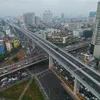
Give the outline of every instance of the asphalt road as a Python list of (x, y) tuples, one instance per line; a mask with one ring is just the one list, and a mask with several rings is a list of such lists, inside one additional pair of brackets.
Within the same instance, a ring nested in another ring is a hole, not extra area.
[(61, 84), (61, 82), (52, 71), (49, 70), (37, 76), (39, 80), (45, 91), (50, 99), (51, 100), (73, 100), (70, 95), (66, 92)]

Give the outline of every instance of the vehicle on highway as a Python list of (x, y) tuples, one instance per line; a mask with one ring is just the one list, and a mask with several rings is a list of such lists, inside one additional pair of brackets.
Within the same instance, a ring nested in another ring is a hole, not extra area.
[(26, 76), (27, 74), (28, 73), (24, 72), (23, 71), (22, 76)]
[(21, 67), (21, 65), (18, 65), (18, 67)]
[(7, 59), (8, 61), (8, 57), (7, 56), (4, 60), (6, 61)]
[(59, 47), (57, 46), (56, 45), (55, 50), (58, 51)]
[(4, 70), (3, 73), (4, 74), (8, 72), (7, 70)]
[(16, 69), (13, 65), (11, 68), (12, 70)]
[(0, 87), (2, 88), (3, 87), (6, 85), (6, 81), (4, 81), (1, 85)]
[(3, 82), (7, 80), (7, 77), (6, 77), (2, 79), (1, 80), (0, 82)]

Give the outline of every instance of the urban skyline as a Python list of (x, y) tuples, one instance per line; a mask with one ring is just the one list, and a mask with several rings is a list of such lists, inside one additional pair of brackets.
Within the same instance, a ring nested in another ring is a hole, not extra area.
[[(64, 0), (54, 0), (56, 1), (47, 0), (49, 1), (45, 0), (38, 0), (34, 1), (30, 0), (13, 0), (15, 1), (11, 0), (1, 0), (0, 7), (1, 17), (8, 16), (18, 16), (22, 14), (22, 13), (33, 12), (40, 17), (41, 17), (43, 12), (46, 10), (48, 10), (52, 11), (53, 15), (56, 16), (60, 16), (62, 12), (63, 14), (64, 12), (65, 16), (70, 17), (85, 16), (88, 16), (88, 13), (91, 11), (96, 11), (97, 7), (97, 4), (98, 0), (80, 0), (82, 1), (78, 0), (73, 0), (75, 1), (71, 0), (70, 1)], [(84, 7), (85, 5), (85, 9)]]

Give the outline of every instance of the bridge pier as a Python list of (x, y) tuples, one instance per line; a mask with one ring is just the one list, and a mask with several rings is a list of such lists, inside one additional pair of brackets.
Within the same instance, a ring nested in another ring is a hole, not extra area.
[(79, 91), (80, 83), (75, 77), (74, 84), (74, 92), (75, 96)]
[(49, 68), (51, 68), (53, 64), (53, 60), (52, 56), (49, 55)]
[(33, 41), (31, 45), (32, 46), (32, 50), (36, 49), (35, 48), (35, 43)]

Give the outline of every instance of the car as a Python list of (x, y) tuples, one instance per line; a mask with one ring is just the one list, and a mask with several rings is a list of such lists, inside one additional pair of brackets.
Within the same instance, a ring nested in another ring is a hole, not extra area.
[(7, 80), (7, 77), (6, 77), (2, 79), (1, 78), (1, 82), (3, 82)]
[(24, 63), (27, 64), (28, 64), (28, 62)]
[(56, 45), (55, 50), (58, 51), (59, 47), (57, 46)]
[(6, 77), (2, 79), (1, 80), (0, 82), (3, 82), (7, 80), (7, 77)]
[(44, 57), (47, 58), (47, 56)]
[(13, 65), (11, 68), (12, 70), (16, 69)]
[(65, 77), (66, 80), (69, 80), (67, 79), (69, 78)]
[(6, 84), (5, 80), (1, 85), (0, 87), (4, 87)]
[(28, 73), (24, 72), (23, 71), (22, 76), (26, 76), (27, 74)]
[(12, 78), (9, 78), (7, 82), (8, 84), (13, 81)]
[(21, 67), (21, 65), (18, 65), (18, 67)]
[(8, 72), (9, 71), (5, 70), (4, 69), (3, 74)]
[(11, 79), (14, 80), (12, 81), (16, 81), (18, 78), (16, 77)]

